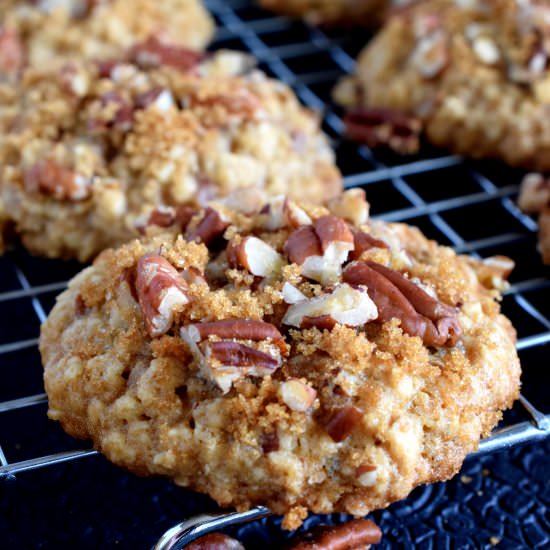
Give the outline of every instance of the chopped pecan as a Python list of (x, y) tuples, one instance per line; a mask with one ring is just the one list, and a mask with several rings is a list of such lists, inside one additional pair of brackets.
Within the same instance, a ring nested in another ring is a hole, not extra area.
[(302, 328), (309, 328), (314, 325), (319, 328), (332, 327), (336, 322), (349, 326), (361, 326), (378, 317), (377, 308), (367, 293), (343, 283), (336, 286), (333, 292), (295, 303), (289, 307), (282, 321), (283, 324)]
[(176, 217), (175, 209), (171, 207), (165, 206), (159, 206), (153, 210), (152, 210), (147, 221), (147, 226), (152, 225), (156, 225), (162, 227), (170, 227), (175, 223)]
[(377, 248), (388, 249), (389, 247), (384, 241), (377, 239), (369, 234), (352, 227), (349, 227), (354, 237), (354, 249), (350, 255), (350, 259), (355, 260), (359, 259), (364, 252), (373, 248)]
[(366, 194), (364, 190), (359, 188), (354, 188), (345, 191), (340, 195), (332, 199), (328, 203), (328, 208), (333, 214), (350, 222), (355, 225), (362, 225), (367, 223), (369, 215), (369, 204), (366, 199)]
[(130, 51), (129, 58), (138, 65), (145, 68), (164, 66), (171, 67), (186, 72), (193, 69), (205, 58), (205, 54), (183, 47), (165, 43), (156, 37), (152, 36), (145, 41), (134, 46)]
[(299, 412), (305, 412), (312, 406), (315, 400), (317, 393), (310, 385), (296, 378), (290, 378), (282, 383), (279, 389), (279, 393), (283, 401), (291, 410)]
[(221, 533), (211, 533), (197, 539), (185, 547), (185, 550), (245, 550), (243, 545), (239, 541)]
[(349, 110), (345, 116), (344, 121), (347, 135), (352, 139), (364, 143), (370, 147), (385, 146), (401, 154), (413, 154), (418, 151), (420, 142), (419, 138), (422, 128), (420, 119), (387, 109), (362, 107)]
[(243, 267), (255, 276), (262, 277), (272, 277), (280, 272), (284, 264), (284, 260), (278, 252), (262, 240), (253, 236), (247, 236), (240, 241), (236, 246), (234, 243), (229, 243), (226, 250), (227, 258), (228, 262), (231, 267)]
[(175, 102), (171, 92), (169, 89), (158, 86), (137, 96), (135, 100), (135, 106), (139, 109), (145, 109), (152, 106), (163, 112), (169, 111), (173, 107), (175, 106)]
[(294, 304), (302, 301), (307, 300), (307, 297), (298, 289), (289, 283), (285, 282), (282, 288), (282, 293), (284, 301), (288, 304)]
[[(225, 394), (229, 391), (234, 381), (245, 376), (264, 376), (270, 374), (282, 365), (281, 354), (287, 354), (287, 349), (283, 337), (274, 326), (262, 321), (236, 319), (223, 321), (187, 325), (181, 329), (181, 336), (195, 357), (202, 371), (220, 387)], [(271, 340), (277, 348), (269, 353), (231, 340), (251, 340), (257, 342)], [(216, 336), (222, 341), (207, 341), (200, 344), (210, 336)]]
[(522, 211), (532, 214), (539, 213), (548, 206), (550, 206), (550, 180), (539, 173), (530, 173), (525, 176), (521, 183), (518, 204)]
[(148, 332), (153, 337), (159, 336), (165, 333), (171, 328), (174, 318), (174, 313), (189, 302), (187, 295), (188, 284), (178, 272), (166, 259), (159, 255), (150, 253), (141, 257), (138, 262), (136, 272), (136, 280), (135, 284), (139, 302)]
[(299, 265), (303, 264), (307, 258), (314, 256), (322, 256), (322, 248), (316, 233), (314, 229), (310, 224), (299, 228), (292, 233), (286, 241), (284, 249), (290, 261)]
[(514, 269), (516, 263), (511, 259), (504, 256), (494, 256), (480, 260), (482, 261), (473, 260), (473, 264), (481, 283), (486, 287), (490, 289), (494, 288), (501, 291), (506, 290), (509, 286), (506, 280)]
[(0, 75), (3, 74), (10, 76), (16, 76), (23, 67), (25, 60), (24, 49), (23, 44), (18, 34), (14, 31), (0, 25)]
[(217, 238), (221, 237), (229, 225), (215, 209), (208, 207), (205, 211), (202, 219), (195, 228), (190, 231), (187, 236), (187, 240), (203, 242), (207, 246), (211, 245)]
[(375, 485), (377, 478), (378, 470), (376, 466), (372, 465), (362, 465), (357, 468), (356, 473), (357, 479), (360, 485), (366, 487), (371, 487)]
[(210, 336), (216, 336), (222, 339), (233, 339), (257, 341), (272, 340), (280, 349), (282, 353), (287, 354), (287, 348), (282, 335), (278, 329), (273, 325), (264, 321), (249, 319), (229, 319), (218, 321), (192, 324), (185, 327), (193, 339), (198, 342), (208, 338)]
[(364, 519), (355, 519), (343, 524), (331, 526), (325, 525), (320, 525), (315, 527), (289, 546), (289, 550), (366, 550), (370, 545), (379, 543), (382, 537), (381, 530), (372, 521)]
[(30, 168), (25, 170), (23, 176), (25, 188), (30, 192), (39, 192), (52, 197), (57, 200), (69, 200), (76, 201), (88, 198), (91, 192), (92, 178), (83, 176), (68, 168), (62, 166), (51, 160), (41, 160)]
[(232, 367), (255, 367), (264, 373), (268, 374), (277, 369), (280, 365), (280, 361), (276, 358), (255, 348), (231, 341), (220, 341), (207, 344), (206, 359), (212, 358), (220, 362), (222, 365)]
[(133, 123), (134, 107), (127, 101), (117, 91), (110, 91), (103, 94), (99, 97), (100, 113), (100, 117), (88, 120), (88, 127), (90, 131), (103, 130), (106, 128), (112, 128), (124, 132), (129, 131), (132, 127)]
[(330, 418), (325, 428), (326, 431), (331, 438), (336, 442), (342, 442), (360, 425), (363, 417), (363, 411), (352, 405), (347, 405), (335, 411)]
[(341, 267), (354, 247), (354, 238), (345, 221), (335, 216), (329, 215), (318, 219), (313, 226), (303, 226), (296, 230), (290, 235), (285, 244), (285, 250), (291, 262), (301, 265), (303, 275), (326, 284), (335, 282), (339, 279), (341, 272)]
[(73, 63), (65, 63), (60, 69), (59, 76), (64, 90), (68, 93), (76, 97), (82, 97), (87, 94), (89, 87), (89, 79), (87, 74), (83, 69), (83, 68)]
[(343, 279), (351, 285), (365, 285), (370, 296), (376, 305), (379, 313), (377, 321), (383, 323), (395, 318), (400, 319), (403, 331), (412, 336), (418, 336), (422, 338), (424, 343), (429, 346), (454, 346), (463, 333), (457, 319), (455, 309), (439, 302), (430, 296), (422, 289), (399, 273), (380, 264), (373, 262), (354, 262), (345, 267)]
[(265, 205), (261, 211), (262, 214), (266, 214), (268, 218), (265, 224), (265, 228), (269, 230), (276, 230), (286, 226), (296, 229), (298, 227), (312, 224), (312, 220), (305, 211), (283, 195), (281, 195), (273, 198), (270, 202)]

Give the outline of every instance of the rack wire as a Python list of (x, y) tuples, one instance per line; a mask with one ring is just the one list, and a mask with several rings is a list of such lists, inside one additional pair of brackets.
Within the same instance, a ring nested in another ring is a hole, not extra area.
[[(350, 143), (343, 138), (341, 113), (330, 102), (330, 90), (338, 77), (353, 70), (355, 56), (367, 40), (367, 35), (314, 28), (269, 14), (245, 0), (212, 0), (205, 2), (220, 26), (213, 48), (225, 47), (250, 51), (258, 58), (261, 70), (291, 85), (304, 104), (323, 113), (323, 128), (334, 144), (346, 188), (358, 186), (364, 188), (371, 203), (373, 217), (417, 225), (431, 238), (453, 247), (456, 251), (481, 257), (497, 254), (510, 255), (518, 265), (503, 299), (503, 310), (511, 319), (518, 330), (518, 349), (524, 370), (524, 389), (520, 404), (508, 423), (481, 445), (478, 453), (495, 451), (520, 443), (534, 441), (550, 435), (550, 415), (545, 397), (548, 374), (540, 371), (550, 340), (550, 279), (536, 252), (536, 223), (517, 208), (515, 198), (522, 173), (492, 162), (473, 162), (426, 146), (418, 157), (403, 157)], [(0, 480), (46, 466), (93, 456), (97, 451), (79, 448), (52, 423), (47, 423), (42, 434), (37, 433), (30, 410), (44, 418), (47, 399), (42, 388), (40, 363), (37, 351), (38, 331), (58, 292), (65, 288), (68, 279), (80, 269), (80, 265), (32, 258), (20, 249), (0, 258), (0, 371), (17, 367), (0, 389)], [(162, 549), (182, 547), (182, 537), (170, 540)], [(12, 436), (13, 429), (5, 436), (7, 425), (17, 426), (18, 438)], [(181, 524), (171, 534), (187, 531), (190, 525)], [(266, 509), (255, 509), (248, 516), (259, 517)], [(21, 445), (21, 439), (34, 441), (30, 446)], [(217, 519), (208, 526), (218, 526)]]

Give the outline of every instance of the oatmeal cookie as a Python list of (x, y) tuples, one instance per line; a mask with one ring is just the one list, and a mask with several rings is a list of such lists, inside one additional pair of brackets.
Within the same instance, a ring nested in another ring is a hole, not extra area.
[(537, 173), (526, 174), (521, 184), (518, 202), (519, 207), (526, 213), (538, 215), (539, 231), (539, 248), (543, 261), (546, 265), (550, 265), (550, 180), (549, 178)]
[(221, 505), (244, 510), (260, 503), (285, 516), (284, 528), (297, 528), (307, 513), (345, 512), (360, 516), (404, 497), (418, 484), (447, 479), (458, 471), (466, 454), (476, 448), (481, 434), (486, 436), (518, 395), (520, 369), (515, 347), (515, 330), (499, 310), (497, 289), (505, 284), (499, 262), (470, 260), (425, 238), (415, 227), (368, 220), (368, 206), (361, 190), (351, 190), (325, 207), (306, 207), (276, 196), (255, 213), (229, 208), (226, 201), (212, 203), (180, 228), (159, 234), (151, 227), (146, 238), (102, 253), (93, 264), (72, 280), (43, 326), (40, 343), (50, 415), (75, 437), (88, 439), (113, 462), (139, 474), (159, 474), (213, 497)]
[(51, 257), (76, 257), (83, 262), (107, 247), (121, 244), (136, 236), (151, 219), (168, 221), (186, 215), (186, 205), (204, 205), (207, 201), (242, 187), (256, 187), (259, 202), (264, 194), (288, 194), (321, 201), (341, 192), (341, 177), (328, 142), (319, 129), (318, 115), (301, 106), (289, 87), (253, 69), (250, 56), (225, 50), (208, 56), (191, 51), (184, 56), (162, 49), (157, 57), (136, 52), (135, 63), (114, 63), (70, 62), (53, 69), (28, 68), (18, 84), (0, 86), (0, 235), (16, 234), (31, 252)]
[(27, 63), (37, 67), (57, 57), (95, 59), (118, 58), (131, 47), (151, 39), (183, 47), (202, 49), (209, 43), (214, 31), (213, 22), (199, 0), (39, 0), (35, 1), (3, 0), (0, 4), (0, 79), (15, 76)]
[(550, 169), (550, 72), (548, 65), (550, 50), (550, 5), (546, 2), (506, 0), (484, 0), (480, 2), (467, 2), (456, 0), (431, 0), (412, 5), (391, 18), (359, 57), (355, 76), (344, 79), (336, 89), (335, 97), (338, 102), (350, 108), (346, 121), (349, 135), (372, 146), (383, 144), (408, 154), (418, 148), (418, 135), (421, 131), (434, 144), (468, 156), (499, 158), (510, 164), (537, 170)]
[(304, 18), (308, 22), (315, 25), (320, 24), (329, 24), (362, 25), (371, 27), (380, 24), (388, 14), (392, 8), (404, 4), (407, 0), (302, 0), (259, 0), (262, 7), (287, 15)]

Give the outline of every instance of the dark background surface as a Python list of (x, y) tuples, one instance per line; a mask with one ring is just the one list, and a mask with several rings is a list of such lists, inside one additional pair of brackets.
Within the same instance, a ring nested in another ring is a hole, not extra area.
[[(389, 152), (369, 150), (341, 139), (340, 113), (330, 103), (330, 91), (337, 77), (352, 68), (352, 60), (369, 37), (364, 31), (317, 30), (267, 13), (244, 1), (209, 1), (220, 26), (215, 46), (254, 51), (264, 71), (291, 84), (303, 102), (324, 112), (324, 129), (333, 141), (346, 184), (364, 186), (374, 215), (419, 226), (427, 235), (462, 252), (487, 256), (504, 253), (518, 263), (501, 306), (517, 327), (523, 370), (523, 394), (545, 413), (549, 413), (550, 290), (549, 269), (543, 266), (536, 251), (536, 224), (518, 211), (514, 203), (522, 173), (495, 162), (469, 162), (424, 145), (418, 157), (400, 157)], [(17, 475), (17, 479), (0, 479), (0, 549), (148, 549), (166, 529), (190, 516), (217, 508), (208, 498), (186, 491), (160, 479), (141, 479), (120, 470), (97, 456)], [(488, 457), (471, 457), (460, 475), (449, 482), (418, 489), (405, 501), (372, 515), (385, 534), (380, 548), (464, 549), (473, 548), (550, 548), (550, 440)], [(42, 314), (52, 308), (58, 288), (82, 267), (75, 263), (34, 259), (18, 248), (0, 260), (0, 403), (43, 392), (40, 359), (35, 345)], [(0, 444), (10, 464), (62, 451), (85, 448), (88, 444), (72, 440), (46, 418), (46, 405), (0, 413)], [(237, 534), (249, 548), (278, 548), (288, 533), (282, 532), (276, 517), (242, 527)], [(506, 415), (506, 425), (526, 418), (519, 406)], [(322, 521), (344, 521), (344, 516), (335, 515), (328, 518), (312, 517), (305, 526)]]

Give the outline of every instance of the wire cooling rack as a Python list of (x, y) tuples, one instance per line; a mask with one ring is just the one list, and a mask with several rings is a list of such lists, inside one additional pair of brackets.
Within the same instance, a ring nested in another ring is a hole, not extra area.
[[(368, 33), (309, 28), (298, 22), (269, 14), (247, 1), (206, 1), (220, 28), (212, 48), (230, 48), (253, 52), (264, 72), (291, 85), (304, 104), (323, 113), (323, 128), (333, 142), (346, 187), (360, 186), (366, 190), (373, 217), (415, 224), (429, 237), (462, 253), (483, 257), (498, 254), (510, 256), (518, 264), (503, 298), (502, 309), (518, 330), (518, 349), (523, 367), (523, 393), (519, 406), (506, 416), (504, 424), (494, 436), (481, 444), (480, 453), (497, 450), (523, 442), (541, 439), (550, 433), (550, 404), (546, 395), (550, 381), (547, 367), (550, 344), (550, 272), (542, 264), (536, 250), (536, 223), (520, 211), (514, 202), (523, 173), (494, 162), (474, 162), (425, 146), (417, 157), (405, 157), (356, 145), (343, 138), (341, 114), (330, 101), (331, 88), (340, 76), (353, 70), (354, 58), (368, 39)], [(79, 264), (33, 258), (19, 248), (0, 258), (0, 457), (0, 479), (13, 479), (16, 474), (46, 466), (85, 458), (96, 454), (63, 434), (57, 425), (46, 420), (46, 397), (43, 392), (41, 366), (37, 346), (39, 327), (53, 305), (56, 294), (66, 287), (67, 280), (81, 269)], [(165, 548), (175, 548), (174, 538)], [(183, 527), (174, 532), (181, 535)]]

